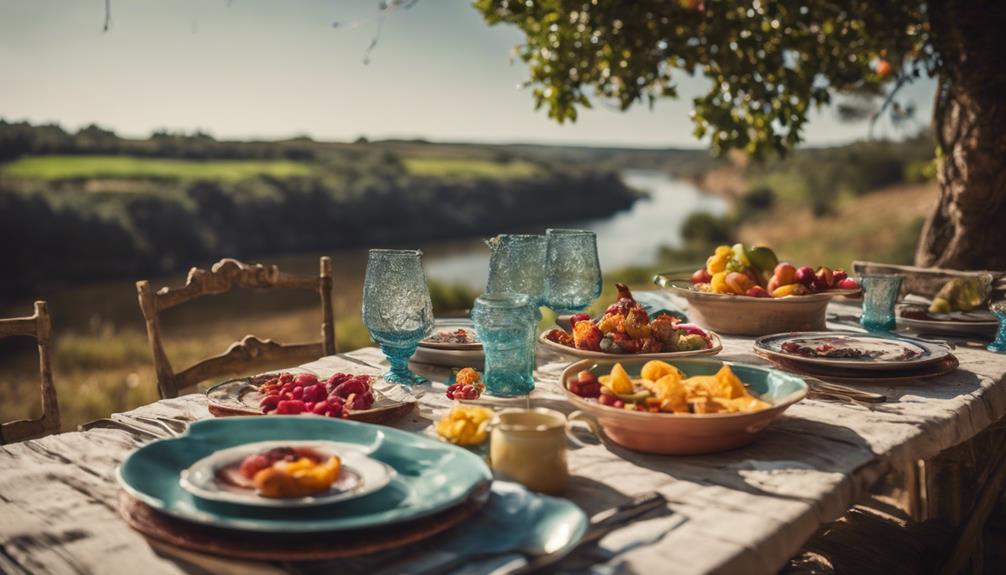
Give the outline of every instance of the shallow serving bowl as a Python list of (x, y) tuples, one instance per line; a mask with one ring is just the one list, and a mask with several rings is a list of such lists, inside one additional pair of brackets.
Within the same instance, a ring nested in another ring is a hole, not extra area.
[[(692, 414), (651, 413), (616, 409), (575, 395), (566, 388), (566, 382), (584, 370), (590, 370), (599, 376), (609, 373), (615, 362), (588, 359), (571, 364), (562, 372), (561, 381), (567, 397), (577, 408), (593, 417), (606, 437), (615, 443), (632, 450), (651, 453), (681, 455), (712, 453), (748, 445), (764, 429), (790, 406), (804, 398), (807, 392), (807, 385), (802, 378), (776, 369), (709, 359), (681, 359), (667, 362), (682, 370), (687, 376), (715, 374), (726, 362), (753, 394), (770, 403), (770, 407), (760, 411), (748, 413)], [(638, 358), (619, 361), (632, 377), (637, 377), (646, 361)]]
[(689, 301), (689, 316), (694, 323), (722, 334), (746, 336), (759, 336), (775, 333), (797, 331), (822, 331), (826, 329), (826, 308), (832, 298), (859, 294), (859, 290), (837, 290), (798, 296), (789, 296), (781, 298), (767, 298), (698, 292), (691, 289), (689, 281), (668, 279), (664, 276), (657, 276), (654, 282)]

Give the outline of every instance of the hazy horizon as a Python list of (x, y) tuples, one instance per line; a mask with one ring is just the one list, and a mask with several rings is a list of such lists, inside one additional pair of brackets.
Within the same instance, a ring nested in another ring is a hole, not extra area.
[[(535, 109), (529, 91), (516, 88), (527, 77), (525, 64), (510, 60), (510, 49), (522, 39), (515, 27), (488, 27), (466, 0), (424, 1), (384, 19), (380, 39), (367, 64), (362, 61), (380, 23), (376, 0), (335, 1), (309, 0), (279, 4), (265, 0), (202, 2), (195, 0), (112, 2), (112, 27), (103, 34), (104, 0), (74, 2), (0, 0), (0, 64), (8, 88), (0, 92), (0, 117), (9, 121), (54, 122), (72, 131), (94, 123), (125, 137), (144, 138), (159, 130), (190, 133), (200, 130), (220, 140), (281, 139), (306, 135), (318, 141), (420, 139), (444, 143), (534, 144), (609, 147), (702, 149), (705, 143), (694, 139), (688, 115), (692, 97), (702, 91), (704, 81), (684, 76), (679, 86), (680, 99), (659, 101), (651, 112), (644, 104), (623, 113), (595, 100), (595, 109), (583, 111), (577, 124), (559, 126)], [(832, 145), (866, 138), (867, 123), (842, 123), (831, 108), (813, 112), (804, 133), (806, 146)], [(916, 124), (927, 124), (935, 83), (922, 79), (904, 91), (917, 108)], [(882, 119), (873, 135), (898, 139), (905, 134)]]

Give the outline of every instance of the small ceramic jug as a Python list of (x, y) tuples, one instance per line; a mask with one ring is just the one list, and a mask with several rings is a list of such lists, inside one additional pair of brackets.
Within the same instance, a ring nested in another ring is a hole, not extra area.
[(528, 409), (509, 409), (499, 412), (494, 419), (491, 434), (490, 459), (493, 471), (499, 478), (519, 482), (531, 490), (548, 494), (558, 494), (565, 488), (569, 478), (566, 455), (568, 422), (562, 413), (544, 408)]

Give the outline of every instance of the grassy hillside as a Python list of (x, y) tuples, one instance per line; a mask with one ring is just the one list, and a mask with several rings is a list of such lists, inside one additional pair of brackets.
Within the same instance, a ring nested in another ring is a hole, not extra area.
[(152, 179), (191, 180), (204, 179), (228, 181), (236, 181), (259, 176), (268, 176), (280, 178), (311, 175), (316, 169), (303, 162), (276, 160), (209, 160), (205, 161), (121, 156), (84, 155), (80, 156), (53, 155), (49, 156), (28, 156), (0, 166), (0, 174), (12, 178), (36, 180), (88, 179), (95, 178)]

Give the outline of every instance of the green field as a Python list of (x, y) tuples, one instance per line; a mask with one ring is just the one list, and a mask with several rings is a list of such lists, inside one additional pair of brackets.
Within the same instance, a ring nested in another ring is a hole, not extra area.
[(290, 161), (240, 160), (184, 160), (122, 156), (81, 155), (77, 156), (54, 155), (25, 157), (0, 167), (0, 174), (16, 178), (42, 180), (54, 180), (88, 178), (152, 178), (182, 180), (206, 179), (235, 181), (262, 175), (285, 177), (311, 174), (315, 170), (308, 163)]
[(539, 167), (531, 162), (520, 160), (503, 163), (477, 159), (418, 157), (410, 157), (403, 160), (406, 168), (412, 174), (422, 176), (445, 177), (476, 178), (514, 179), (530, 177), (539, 173)]

